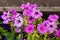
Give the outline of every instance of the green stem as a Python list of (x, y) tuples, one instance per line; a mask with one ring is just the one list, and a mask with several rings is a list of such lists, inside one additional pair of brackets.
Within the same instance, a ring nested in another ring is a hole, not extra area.
[(47, 40), (47, 34), (48, 36), (47, 32), (44, 37), (44, 40)]

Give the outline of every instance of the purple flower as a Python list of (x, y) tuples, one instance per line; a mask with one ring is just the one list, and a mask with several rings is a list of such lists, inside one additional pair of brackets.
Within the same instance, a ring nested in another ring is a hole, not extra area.
[(56, 36), (60, 37), (60, 29), (58, 29), (56, 33)]
[(23, 25), (23, 19), (20, 15), (19, 17), (15, 19), (14, 24), (14, 26), (19, 27)]
[(23, 13), (24, 15), (31, 16), (33, 12), (32, 10), (24, 10)]
[(38, 33), (45, 34), (48, 32), (48, 28), (43, 24), (38, 24), (37, 26), (37, 30), (40, 32)]
[(6, 24), (10, 24), (8, 23), (12, 20), (10, 19), (6, 19), (8, 20), (4, 20), (3, 23)]
[(12, 18), (12, 22), (13, 21), (20, 16), (20, 13), (15, 13), (17, 14), (12, 15), (11, 20)]
[(41, 10), (35, 10), (33, 14), (32, 12), (32, 17), (37, 18), (41, 18), (43, 16), (42, 12), (39, 11)]
[(48, 18), (48, 20), (53, 21), (57, 21), (59, 18), (59, 16), (55, 14), (54, 15), (50, 15)]
[(56, 22), (51, 22), (48, 20), (45, 21), (45, 26), (47, 27), (49, 32), (52, 33), (56, 30), (57, 27)]
[(26, 9), (31, 10), (33, 10), (37, 8), (37, 6), (38, 5), (34, 4), (26, 3), (28, 4), (23, 4), (19, 7), (24, 10)]
[(19, 33), (20, 31), (21, 33), (21, 28), (18, 28), (18, 26), (15, 30), (15, 32)]
[(27, 18), (29, 24), (30, 23), (31, 23), (35, 21), (35, 20), (32, 16)]
[(3, 12), (3, 15), (1, 16), (3, 20), (8, 20), (6, 19), (10, 18), (10, 12)]
[(15, 9), (11, 9), (10, 11), (12, 14), (16, 14), (17, 12)]
[(5, 24), (7, 24), (11, 21), (10, 16), (10, 12), (9, 11), (7, 12), (3, 12), (3, 15), (1, 16), (4, 21), (2, 22)]
[(34, 31), (34, 25), (32, 24), (28, 24), (25, 29), (25, 32), (30, 34), (31, 33), (35, 32)]
[(24, 9), (28, 9), (28, 8), (30, 5), (30, 3), (26, 3), (28, 4), (23, 4), (19, 7), (24, 10)]

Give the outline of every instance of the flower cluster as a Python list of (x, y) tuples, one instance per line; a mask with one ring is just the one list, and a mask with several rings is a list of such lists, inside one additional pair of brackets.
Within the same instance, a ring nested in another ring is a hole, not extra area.
[(12, 10), (7, 11), (9, 12), (4, 11), (2, 16), (1, 16), (3, 20), (3, 23), (6, 24), (10, 24), (10, 22), (13, 22), (13, 26), (17, 27), (16, 28), (15, 31), (18, 32), (20, 32), (21, 28), (21, 27), (23, 24), (23, 18), (20, 13), (19, 14), (16, 10), (12, 9)]
[[(13, 26), (15, 26), (15, 32), (21, 32), (21, 27), (24, 26), (23, 28), (24, 32), (28, 33), (29, 34), (35, 33), (33, 32), (36, 31), (41, 34), (43, 34), (43, 35), (47, 33), (52, 34), (50, 33), (55, 33), (57, 34), (55, 35), (60, 37), (60, 29), (58, 30), (57, 31), (58, 26), (57, 28), (57, 24), (59, 17), (59, 16), (55, 14), (51, 15), (48, 15), (50, 16), (46, 19), (48, 20), (40, 20), (38, 19), (42, 19), (43, 13), (39, 10), (35, 9), (38, 7), (36, 6), (38, 5), (34, 4), (26, 3), (28, 4), (23, 4), (19, 7), (23, 10), (23, 16), (15, 10), (14, 9), (7, 11), (9, 12), (4, 11), (2, 16), (1, 16), (3, 20), (3, 23), (6, 24), (10, 24), (10, 22), (13, 22)], [(43, 23), (38, 23), (38, 21), (41, 21)], [(25, 19), (26, 19), (26, 20), (25, 21)], [(34, 23), (35, 23), (35, 24), (34, 25)], [(25, 25), (26, 24), (28, 25)]]
[[(36, 9), (37, 7), (37, 5), (35, 4), (26, 3), (28, 4), (23, 4), (19, 7), (23, 10), (23, 15), (27, 16), (27, 20), (28, 24), (25, 29), (25, 32), (29, 33), (33, 33), (35, 31), (33, 30), (37, 30), (33, 27), (36, 27), (34, 25), (33, 22), (34, 22), (39, 19), (41, 19), (43, 15), (41, 11)], [(42, 20), (44, 21), (40, 24), (37, 23), (36, 25), (38, 26), (36, 26), (39, 33), (44, 34), (48, 33), (52, 33), (56, 32), (56, 31), (58, 27), (57, 28), (57, 24), (59, 17), (59, 16), (55, 14), (51, 15), (50, 14), (47, 20)], [(59, 33), (58, 31), (57, 35)], [(32, 24), (33, 24), (32, 26), (31, 24)]]

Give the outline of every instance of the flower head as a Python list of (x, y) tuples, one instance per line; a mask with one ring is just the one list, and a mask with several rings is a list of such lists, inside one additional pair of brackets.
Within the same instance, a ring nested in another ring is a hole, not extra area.
[(48, 20), (45, 21), (45, 26), (47, 27), (49, 32), (52, 33), (56, 30), (57, 27), (56, 22), (51, 22)]
[(12, 22), (13, 21), (21, 15), (19, 13), (15, 13), (17, 14), (12, 15), (11, 20), (12, 18)]
[(35, 10), (33, 14), (32, 12), (32, 17), (37, 18), (41, 18), (43, 16), (42, 12), (39, 11), (41, 10)]
[(58, 29), (56, 33), (56, 36), (60, 37), (60, 29)]
[(38, 33), (45, 34), (48, 32), (48, 28), (43, 24), (38, 24), (37, 26), (37, 30), (40, 32)]
[(30, 34), (31, 33), (35, 32), (34, 31), (34, 25), (32, 24), (28, 24), (25, 29), (25, 32)]
[(55, 15), (50, 15), (48, 18), (48, 20), (53, 21), (57, 21), (59, 19), (58, 15), (54, 14)]
[(23, 19), (20, 15), (19, 17), (15, 19), (14, 24), (14, 26), (19, 27), (23, 25)]
[(3, 15), (1, 16), (3, 20), (8, 20), (6, 19), (10, 18), (10, 12), (3, 12)]
[(24, 15), (31, 16), (33, 12), (33, 10), (24, 10), (23, 13)]
[(30, 23), (31, 23), (35, 21), (35, 19), (31, 16), (27, 18), (29, 24)]

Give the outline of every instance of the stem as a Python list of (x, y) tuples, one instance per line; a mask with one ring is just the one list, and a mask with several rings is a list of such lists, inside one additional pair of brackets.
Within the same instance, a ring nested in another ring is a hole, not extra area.
[(47, 32), (44, 37), (44, 40), (47, 40)]

